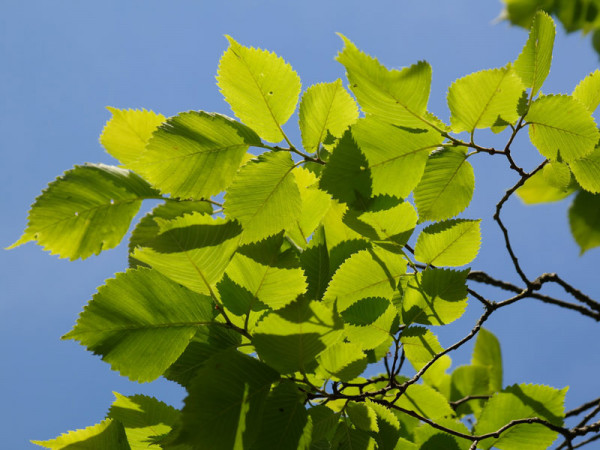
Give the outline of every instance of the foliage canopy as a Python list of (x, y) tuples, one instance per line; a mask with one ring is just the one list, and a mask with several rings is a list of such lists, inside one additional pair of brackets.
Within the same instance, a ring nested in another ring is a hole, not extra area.
[[(448, 88), (449, 125), (427, 111), (432, 69), (425, 61), (400, 70), (389, 70), (342, 35), (344, 46), (336, 59), (345, 67), (351, 94), (340, 80), (311, 86), (301, 95), (300, 79), (289, 64), (270, 51), (242, 46), (231, 37), (218, 69), (218, 86), (239, 121), (218, 113), (190, 111), (168, 118), (150, 111), (115, 109), (99, 140), (121, 166), (90, 164), (74, 167), (49, 185), (33, 204), (24, 235), (14, 246), (33, 240), (63, 258), (83, 259), (119, 244), (144, 199), (163, 200), (135, 226), (131, 235), (129, 268), (101, 286), (64, 339), (75, 339), (129, 379), (144, 383), (162, 376), (185, 387), (188, 395), (180, 412), (152, 397), (118, 395), (102, 423), (35, 444), (48, 448), (281, 449), (544, 449), (560, 435), (567, 441), (599, 431), (600, 422), (568, 428), (564, 417), (586, 411), (564, 412), (566, 389), (532, 384), (503, 385), (500, 343), (482, 324), (496, 311), (526, 298), (539, 299), (600, 321), (600, 305), (552, 273), (530, 278), (521, 269), (499, 213), (514, 192), (527, 203), (557, 201), (577, 192), (570, 213), (571, 230), (583, 253), (600, 244), (600, 135), (592, 114), (600, 102), (598, 70), (584, 79), (570, 95), (542, 95), (541, 89), (550, 67), (555, 30), (553, 20), (546, 13), (536, 13), (523, 52), (507, 66), (466, 75)], [(500, 156), (520, 178), (496, 204), (495, 218), (522, 285), (514, 285), (468, 267), (476, 258), (481, 242), (480, 219), (458, 217), (471, 202), (476, 179), (470, 159), (481, 153)], [(466, 337), (443, 349), (433, 330), (461, 318), (470, 299), (484, 311)], [(524, 127), (544, 160), (528, 172), (511, 158), (511, 144)], [(479, 128), (508, 135), (504, 150), (481, 146), (474, 139)], [(475, 338), (472, 363), (451, 369), (450, 353)], [(473, 288), (472, 283), (488, 283), (513, 294), (502, 301), (487, 300)], [(294, 146), (282, 128), (298, 108), (302, 147)], [(572, 303), (538, 293), (545, 283), (558, 283), (575, 299)], [(383, 361), (386, 372), (373, 376), (364, 375), (369, 365)]]

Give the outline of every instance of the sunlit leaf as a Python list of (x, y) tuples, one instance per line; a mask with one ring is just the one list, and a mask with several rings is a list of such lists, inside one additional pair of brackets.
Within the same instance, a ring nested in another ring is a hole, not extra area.
[(564, 161), (571, 162), (592, 153), (600, 137), (600, 133), (591, 114), (582, 103), (567, 95), (548, 95), (540, 98), (532, 103), (525, 119), (529, 125), (529, 134), (531, 141), (543, 156), (553, 160), (558, 159), (559, 154)]
[(78, 341), (89, 350), (99, 355), (116, 370), (133, 380), (145, 382), (158, 378), (182, 353), (199, 327), (211, 323), (215, 315), (214, 304), (209, 297), (195, 293), (173, 282), (151, 269), (142, 268), (121, 273), (101, 287), (81, 314), (74, 328), (62, 339), (73, 339)]
[(100, 137), (100, 141), (108, 153), (125, 165), (136, 160), (144, 150), (148, 141), (157, 127), (163, 123), (166, 119), (163, 115), (145, 110), (119, 109), (111, 107), (106, 107), (112, 114), (111, 119), (106, 124)]
[(262, 362), (233, 350), (227, 350), (215, 355), (200, 369), (189, 388), (182, 414), (182, 425), (178, 443), (183, 442), (191, 444), (195, 448), (208, 448), (216, 450), (223, 450), (235, 448), (251, 448), (257, 437), (270, 387), (278, 378), (278, 374)]
[[(525, 384), (508, 386), (504, 391), (494, 395), (485, 405), (479, 417), (474, 430), (476, 434), (484, 434), (494, 432), (513, 420), (535, 417), (546, 420), (557, 426), (562, 426), (564, 415), (564, 400), (568, 387), (560, 390), (546, 386)], [(493, 446), (504, 450), (536, 450), (546, 448), (556, 439), (558, 433), (540, 424), (522, 424), (512, 427), (498, 438), (487, 439), (480, 442), (479, 446), (485, 450)]]
[(577, 181), (582, 188), (589, 192), (596, 193), (600, 193), (600, 147), (597, 147), (593, 152), (588, 155), (569, 163), (569, 167), (571, 170)]
[[(432, 360), (435, 355), (442, 352), (443, 350), (437, 338), (431, 331), (421, 327), (413, 327), (407, 329), (402, 333), (401, 340), (406, 357), (416, 371), (421, 369)], [(445, 376), (445, 371), (450, 367), (451, 361), (449, 355), (444, 355), (437, 360), (434, 364), (429, 367), (422, 378), (429, 384), (433, 386), (438, 386), (442, 383)]]
[(343, 50), (335, 59), (345, 66), (351, 90), (355, 94), (362, 109), (365, 113), (373, 114), (390, 123), (406, 127), (432, 129), (433, 122), (427, 119), (426, 114), (431, 82), (431, 68), (429, 64), (423, 61), (402, 70), (389, 70), (380, 64), (378, 60), (360, 51), (349, 39), (341, 35), (345, 45)]
[(531, 97), (533, 97), (540, 89), (550, 70), (555, 35), (556, 33), (554, 23), (550, 16), (545, 11), (538, 11), (533, 20), (530, 31), (529, 37), (521, 53), (514, 64), (515, 71), (527, 87), (531, 88)]
[(500, 344), (497, 338), (488, 330), (481, 328), (478, 333), (473, 352), (471, 364), (486, 367), (489, 371), (489, 387), (492, 392), (500, 391), (503, 386), (503, 368)]
[(448, 148), (430, 155), (423, 175), (414, 193), (415, 202), (421, 220), (444, 220), (455, 216), (464, 210), (471, 201), (475, 185), (475, 179), (472, 165), (467, 161), (465, 149), (453, 148)]
[(39, 446), (55, 450), (60, 450), (64, 449), (75, 450), (90, 450), (101, 449), (128, 450), (132, 448), (128, 443), (126, 434), (122, 424), (115, 420), (107, 419), (100, 423), (92, 426), (63, 434), (55, 439), (44, 441), (30, 441)]
[(572, 94), (573, 97), (583, 103), (589, 111), (593, 113), (600, 103), (600, 70), (597, 69), (591, 73), (577, 85)]
[(450, 119), (453, 131), (458, 132), (466, 131), (471, 132), (478, 128), (488, 128), (498, 123), (507, 124), (514, 123), (518, 118), (517, 105), (523, 91), (523, 84), (512, 68), (508, 66), (501, 69), (493, 69), (477, 72), (455, 81), (450, 87), (448, 93), (448, 105), (451, 112)]
[(101, 164), (89, 164), (84, 166), (78, 166), (66, 172), (49, 185), (36, 200), (29, 213), (28, 224), (23, 236), (9, 248), (13, 248), (31, 241), (36, 241), (52, 254), (73, 260), (87, 257), (118, 245), (139, 209), (143, 199), (160, 198), (159, 193), (138, 176), (127, 170)]
[(209, 295), (213, 295), (215, 285), (221, 278), (233, 254), (238, 246), (241, 229), (238, 223), (221, 218), (216, 218), (196, 212), (169, 220), (154, 218), (155, 222), (159, 225), (160, 233), (151, 243), (150, 247), (138, 248), (133, 252), (132, 257), (152, 267), (164, 275), (196, 292)]
[(260, 145), (260, 138), (249, 128), (223, 115), (198, 111), (188, 111), (170, 118), (154, 132), (145, 149), (135, 161), (128, 165), (163, 192), (179, 198), (200, 200), (217, 194), (228, 187), (241, 164), (244, 156), (250, 145)]
[(342, 85), (342, 81), (338, 79), (332, 83), (322, 83), (309, 87), (302, 97), (299, 110), (299, 123), (304, 149), (310, 153), (315, 152), (324, 140), (328, 132), (333, 136), (339, 138), (343, 133), (358, 117), (358, 109), (356, 103)]
[(302, 199), (292, 171), (294, 164), (288, 152), (270, 152), (260, 156), (257, 160), (251, 161), (240, 170), (226, 194), (224, 206), (226, 216), (230, 217), (239, 221), (243, 228), (242, 243), (254, 242), (277, 233), (294, 225), (302, 210)]
[(524, 183), (516, 192), (520, 199), (526, 204), (534, 204), (559, 201), (562, 200), (572, 194), (576, 190), (575, 183), (571, 182), (568, 186), (563, 189), (557, 187), (549, 182), (548, 177), (544, 175), (543, 171), (537, 172)]
[(289, 64), (272, 52), (260, 49), (245, 47), (236, 42), (232, 37), (226, 36), (230, 45), (220, 60), (217, 79), (221, 92), (237, 117), (244, 123), (253, 129), (264, 139), (271, 142), (280, 142), (283, 138), (281, 127), (290, 117), (295, 109), (301, 89), (300, 79)]
[(415, 259), (426, 264), (442, 266), (460, 266), (468, 264), (476, 257), (480, 246), (480, 220), (471, 220), (457, 219), (436, 223), (425, 228), (419, 235), (415, 250)]
[(118, 393), (114, 392), (116, 398), (108, 412), (107, 417), (118, 421), (124, 426), (127, 439), (132, 450), (143, 450), (148, 449), (152, 437), (163, 435), (171, 431), (179, 419), (180, 415), (180, 411), (154, 398), (143, 395), (124, 396)]
[(569, 220), (571, 232), (581, 251), (580, 254), (584, 253), (588, 250), (600, 246), (600, 195), (596, 194), (595, 195), (581, 190), (577, 195), (569, 210)]
[(423, 173), (428, 155), (443, 142), (443, 136), (436, 131), (416, 130), (391, 125), (371, 116), (360, 120), (351, 127), (352, 135), (366, 159), (370, 175), (373, 195), (391, 195), (404, 198), (416, 187)]

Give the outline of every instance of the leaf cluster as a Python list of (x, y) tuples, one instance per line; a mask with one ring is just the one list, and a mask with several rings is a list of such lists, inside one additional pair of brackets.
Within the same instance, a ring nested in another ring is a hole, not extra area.
[[(455, 81), (448, 90), (449, 125), (428, 111), (432, 67), (423, 61), (399, 70), (387, 68), (342, 35), (344, 46), (336, 59), (345, 67), (350, 93), (341, 80), (311, 86), (302, 93), (300, 78), (288, 63), (270, 51), (243, 46), (231, 38), (218, 67), (217, 84), (238, 120), (216, 113), (189, 111), (167, 118), (151, 111), (114, 109), (99, 141), (121, 166), (77, 165), (49, 185), (33, 204), (24, 236), (14, 246), (34, 240), (52, 253), (71, 259), (85, 258), (119, 244), (144, 199), (162, 200), (134, 227), (129, 242), (129, 268), (101, 286), (64, 339), (77, 340), (122, 375), (141, 383), (164, 377), (185, 387), (188, 395), (180, 412), (151, 397), (118, 395), (103, 422), (36, 444), (50, 448), (274, 449), (419, 449), (543, 449), (561, 435), (568, 440), (599, 430), (599, 426), (565, 428), (565, 389), (526, 384), (503, 386), (500, 342), (482, 325), (493, 312), (529, 296), (599, 319), (599, 305), (552, 273), (530, 280), (520, 267), (499, 214), (505, 202), (516, 191), (526, 203), (558, 200), (578, 191), (571, 212), (571, 227), (583, 252), (600, 244), (600, 163), (599, 132), (592, 115), (599, 102), (600, 71), (590, 75), (569, 95), (543, 95), (540, 90), (549, 71), (555, 31), (551, 17), (538, 13), (522, 53), (505, 67), (477, 72)], [(505, 283), (468, 267), (477, 257), (481, 240), (480, 220), (462, 216), (474, 195), (475, 177), (470, 159), (480, 154), (499, 155), (520, 178), (496, 206), (495, 217), (524, 288)], [(444, 350), (433, 330), (461, 318), (471, 298), (484, 309), (481, 318), (464, 338)], [(524, 127), (544, 161), (528, 173), (511, 156), (512, 141)], [(486, 299), (468, 285), (468, 280), (494, 285), (515, 295), (498, 303)], [(504, 150), (476, 145), (475, 132), (483, 128), (508, 135)], [(477, 335), (471, 363), (451, 369), (450, 353)], [(537, 293), (546, 282), (560, 283), (580, 304), (566, 302)], [(302, 146), (294, 146), (283, 128), (297, 109)], [(382, 362), (386, 371), (372, 377), (373, 365)]]

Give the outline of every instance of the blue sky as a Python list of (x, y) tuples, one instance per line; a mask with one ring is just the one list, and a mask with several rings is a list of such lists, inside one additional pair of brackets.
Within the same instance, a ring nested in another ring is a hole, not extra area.
[[(526, 31), (493, 21), (503, 6), (496, 0), (425, 0), (319, 1), (287, 2), (271, 0), (178, 1), (162, 2), (152, 0), (88, 2), (65, 0), (59, 2), (6, 0), (0, 7), (0, 129), (3, 162), (0, 166), (2, 184), (0, 235), (3, 248), (19, 237), (25, 225), (28, 207), (46, 184), (74, 165), (89, 162), (115, 163), (97, 141), (109, 114), (105, 106), (152, 109), (169, 116), (192, 108), (231, 114), (214, 83), (218, 60), (227, 45), (224, 35), (229, 34), (242, 44), (271, 49), (289, 61), (302, 79), (304, 88), (316, 83), (344, 77), (343, 67), (332, 59), (343, 45), (334, 32), (341, 32), (389, 67), (402, 67), (424, 59), (434, 66), (430, 110), (447, 121), (446, 93), (451, 81), (474, 71), (502, 66), (515, 59), (526, 39)], [(12, 251), (0, 251), (1, 288), (0, 369), (2, 448), (11, 449), (31, 448), (28, 439), (49, 439), (69, 429), (86, 427), (102, 419), (113, 399), (112, 390), (123, 394), (146, 393), (177, 406), (185, 393), (175, 385), (164, 381), (141, 385), (127, 381), (73, 341), (63, 342), (58, 339), (71, 328), (84, 305), (102, 282), (127, 266), (125, 245), (84, 261), (69, 262), (44, 253), (40, 247), (30, 244)], [(598, 352), (590, 350), (600, 336), (598, 324), (575, 314), (527, 300), (495, 313), (486, 326), (500, 338), (505, 362), (505, 384), (528, 382), (572, 387), (567, 397), (569, 407), (600, 395), (596, 375), (600, 367)], [(527, 208), (513, 198), (504, 212), (505, 222), (512, 227), (512, 238), (527, 273), (532, 277), (553, 270), (593, 297), (600, 298), (596, 277), (600, 263), (600, 248), (580, 257), (568, 229), (566, 212), (570, 201)], [(517, 280), (502, 245), (499, 230), (491, 220), (492, 206), (515, 180), (502, 160), (483, 155), (472, 160), (476, 171), (476, 193), (471, 207), (461, 216), (483, 219), (483, 247), (473, 266), (509, 280)], [(559, 25), (552, 70), (543, 90), (547, 93), (570, 93), (577, 82), (599, 65), (588, 39), (576, 34), (566, 37)], [(440, 335), (445, 346), (467, 333), (480, 311), (475, 301), (465, 316)], [(524, 136), (513, 145), (515, 158), (530, 169), (541, 159)], [(476, 138), (486, 145), (502, 145), (506, 138), (479, 133)], [(468, 362), (471, 346), (453, 358), (455, 365)], [(285, 128), (294, 141), (299, 142), (294, 117)], [(498, 299), (499, 292), (481, 289)]]

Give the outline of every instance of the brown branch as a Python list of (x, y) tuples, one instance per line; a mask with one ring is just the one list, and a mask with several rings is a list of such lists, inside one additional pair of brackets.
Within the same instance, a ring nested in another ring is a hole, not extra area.
[(544, 160), (539, 166), (529, 173), (521, 176), (517, 183), (507, 190), (502, 198), (498, 203), (493, 217), (498, 224), (504, 236), (505, 245), (515, 268), (520, 277), (527, 286), (529, 287), (531, 283), (523, 271), (520, 265), (517, 257), (511, 245), (507, 229), (500, 218), (500, 213), (503, 206), (513, 193), (527, 181), (531, 177), (545, 166), (548, 160)]
[(576, 416), (585, 411), (600, 404), (600, 397), (585, 403), (581, 405), (580, 406), (570, 410), (565, 413), (565, 417), (567, 417)]
[(476, 400), (480, 399), (485, 400), (489, 399), (492, 396), (488, 395), (468, 395), (458, 400), (450, 402), (449, 403), (452, 408), (455, 409), (462, 404), (472, 400)]

